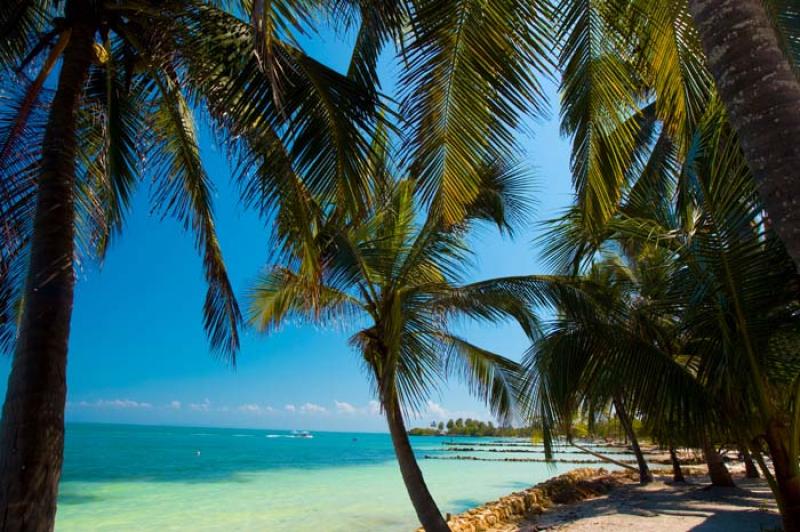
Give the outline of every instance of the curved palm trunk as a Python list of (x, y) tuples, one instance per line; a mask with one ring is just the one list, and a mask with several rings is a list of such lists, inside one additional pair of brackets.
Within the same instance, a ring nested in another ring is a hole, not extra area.
[(759, 467), (772, 492), (775, 497), (779, 510), (783, 513), (782, 509), (783, 505), (777, 485), (776, 481), (769, 468), (765, 462), (761, 453), (761, 450), (754, 446), (751, 450), (751, 455)]
[(774, 471), (774, 480), (777, 487), (784, 530), (793, 532), (800, 531), (800, 476), (797, 472), (796, 456), (794, 465), (787, 444), (790, 439), (782, 427), (773, 421), (767, 429), (765, 437), (771, 455)]
[(76, 21), (64, 57), (44, 139), (42, 165), (30, 252), (30, 260), (24, 295), (23, 313), (0, 426), (0, 531), (53, 530), (57, 495), (63, 457), (67, 346), (73, 301), (74, 207), (74, 191), (77, 145), (76, 132), (76, 113), (93, 54), (94, 29), (89, 22), (90, 15), (74, 12), (86, 9), (88, 2), (70, 2), (67, 7), (68, 18)]
[(427, 532), (449, 532), (450, 530), (427, 487), (420, 469), (418, 465), (409, 440), (400, 407), (396, 397), (383, 397), (382, 401), (397, 459), (406, 488), (419, 520), (422, 525)]
[(751, 455), (746, 445), (740, 445), (740, 452), (742, 455), (743, 461), (745, 465), (746, 474), (746, 478), (756, 479), (761, 477)]
[(746, 159), (758, 182), (760, 195), (772, 223), (796, 265), (800, 265), (800, 176), (797, 170), (800, 166), (800, 86), (788, 60), (782, 51), (776, 34), (761, 0), (689, 0), (689, 7), (698, 30), (710, 69), (716, 81), (719, 93), (741, 142)]
[(608, 463), (616, 465), (622, 468), (627, 469), (633, 471), (639, 471), (639, 469), (626, 463), (619, 461), (585, 447), (572, 441), (570, 444), (580, 450), (595, 457)]
[(677, 454), (674, 447), (670, 447), (669, 451), (673, 472), (673, 482), (685, 483), (685, 478), (683, 474)]
[(640, 484), (647, 484), (653, 481), (653, 476), (646, 461), (639, 445), (638, 439), (634, 431), (632, 421), (628, 415), (621, 400), (614, 400), (614, 406), (621, 424), (626, 435), (630, 442), (637, 461), (640, 479)]
[(704, 455), (707, 465), (712, 485), (718, 487), (735, 487), (733, 480), (719, 453), (716, 450), (707, 437), (704, 437), (702, 442)]

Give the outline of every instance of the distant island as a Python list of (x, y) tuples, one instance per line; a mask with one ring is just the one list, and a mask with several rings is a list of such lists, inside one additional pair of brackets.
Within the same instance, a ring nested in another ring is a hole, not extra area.
[(517, 428), (509, 426), (495, 426), (491, 421), (487, 422), (477, 420), (459, 418), (454, 420), (450, 418), (447, 422), (431, 423), (430, 427), (413, 428), (407, 432), (410, 436), (467, 436), (480, 437), (484, 436), (497, 437), (530, 437), (534, 432), (534, 427), (521, 427)]

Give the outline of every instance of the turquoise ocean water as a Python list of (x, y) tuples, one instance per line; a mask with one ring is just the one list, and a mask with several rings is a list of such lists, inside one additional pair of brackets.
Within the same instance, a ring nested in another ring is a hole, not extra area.
[[(66, 448), (56, 525), (58, 531), (243, 530), (286, 531), (411, 531), (418, 524), (397, 468), (388, 434), (315, 432), (313, 439), (290, 438), (287, 431), (88, 424), (70, 424), (67, 428)], [(419, 437), (411, 439), (429, 486), (442, 511), (456, 513), (579, 466), (566, 464), (521, 463), (423, 459), (425, 455), (447, 455), (439, 437)], [(457, 438), (458, 443), (485, 442), (490, 438)], [(494, 456), (533, 456), (529, 454), (500, 453)], [(457, 452), (460, 456), (481, 453)]]

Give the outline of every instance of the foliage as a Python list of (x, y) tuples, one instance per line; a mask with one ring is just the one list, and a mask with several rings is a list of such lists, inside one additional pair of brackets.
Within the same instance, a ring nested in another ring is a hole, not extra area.
[[(716, 92), (686, 0), (559, 0), (555, 8), (556, 44), (561, 81), (561, 129), (572, 141), (572, 173), (579, 208), (585, 228), (596, 235), (617, 211), (639, 175), (631, 171), (642, 163), (641, 148), (659, 141), (652, 138), (669, 138), (669, 149), (682, 158), (691, 148), (692, 138)], [(771, 0), (765, 3), (773, 18), (780, 39), (791, 58), (797, 63), (800, 27), (796, 5), (782, 0)]]
[[(245, 200), (269, 216), (299, 216), (298, 186), (354, 206), (364, 197), (361, 167), (377, 106), (374, 94), (313, 60), (294, 46), (287, 30), (299, 25), (304, 2), (236, 3), (234, 11), (261, 21), (254, 25), (204, 0), (178, 0), (163, 2), (98, 2), (96, 56), (80, 105), (78, 175), (76, 186), (77, 244), (82, 260), (101, 259), (122, 230), (135, 188), (149, 181), (154, 211), (175, 218), (195, 236), (208, 286), (203, 319), (213, 347), (232, 360), (239, 344), (240, 311), (223, 262), (213, 217), (214, 186), (201, 161), (198, 120), (210, 127), (235, 162)], [(0, 213), (4, 227), (0, 235), (0, 348), (12, 350), (29, 243), (44, 128), (53, 94), (46, 83), (69, 37), (71, 20), (62, 18), (62, 8), (47, 0), (13, 0), (0, 7), (0, 85), (4, 99), (0, 111)], [(269, 19), (286, 21), (283, 27), (270, 29)], [(280, 70), (280, 83), (271, 75)]]
[(482, 437), (486, 436), (499, 437), (523, 437), (530, 438), (535, 432), (534, 427), (520, 427), (516, 428), (509, 425), (501, 426), (496, 426), (490, 421), (486, 422), (469, 418), (463, 420), (457, 425), (452, 418), (448, 420), (446, 431), (441, 421), (437, 427), (430, 427), (414, 428), (409, 431), (409, 435), (420, 436), (439, 436), (443, 435), (454, 436), (463, 436)]
[(276, 265), (268, 269), (250, 292), (250, 320), (260, 331), (272, 331), (291, 319), (357, 329), (349, 341), (359, 354), (375, 391), (382, 401), (395, 397), (407, 411), (417, 411), (437, 383), (448, 375), (461, 378), (477, 396), (488, 402), (495, 414), (505, 419), (512, 415), (517, 389), (517, 367), (512, 361), (472, 344), (451, 331), (450, 322), (461, 317), (483, 320), (516, 319), (531, 333), (535, 325), (528, 308), (514, 293), (506, 278), (461, 285), (470, 254), (465, 243), (469, 227), (483, 217), (504, 226), (506, 218), (513, 219), (524, 206), (524, 174), (511, 165), (489, 164), (481, 174), (485, 189), (473, 204), (471, 218), (459, 225), (444, 225), (434, 216), (419, 220), (413, 193), (416, 184), (410, 179), (397, 180), (392, 176), (385, 136), (378, 135), (373, 144), (373, 180), (368, 213), (354, 221), (334, 209), (315, 204), (312, 225), (292, 229), (310, 232), (308, 239), (286, 241), (291, 257), (288, 265)]
[(514, 159), (519, 146), (514, 134), (519, 130), (523, 115), (543, 116), (546, 108), (541, 79), (552, 76), (553, 12), (551, 2), (544, 0), (517, 0), (490, 2), (479, 0), (333, 0), (335, 20), (360, 21), (356, 48), (349, 71), (358, 79), (376, 81), (376, 63), (381, 51), (390, 43), (395, 46), (399, 70), (399, 117), (403, 131), (401, 155), (422, 201), (447, 225), (460, 223), (468, 213), (482, 186), (480, 176), (487, 161)]
[[(558, 429), (568, 431), (576, 411), (593, 419), (610, 401), (621, 400), (642, 419), (654, 438), (664, 443), (699, 446), (706, 437), (719, 441), (748, 442), (761, 451), (766, 440), (774, 457), (788, 452), (789, 476), (798, 454), (791, 435), (800, 429), (797, 415), (798, 354), (793, 347), (798, 331), (797, 272), (763, 210), (739, 145), (718, 105), (713, 101), (697, 126), (684, 153), (662, 149), (663, 145), (649, 141), (642, 146), (639, 163), (628, 171), (633, 186), (598, 233), (587, 229), (576, 209), (557, 222), (548, 249), (553, 256), (570, 257), (575, 275), (551, 276), (550, 283), (574, 290), (551, 304), (556, 314), (527, 356), (532, 413), (543, 423), (546, 440)], [(785, 434), (775, 427), (787, 427)]]

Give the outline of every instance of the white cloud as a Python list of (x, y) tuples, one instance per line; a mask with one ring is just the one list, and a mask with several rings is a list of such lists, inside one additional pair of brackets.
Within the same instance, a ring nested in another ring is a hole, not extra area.
[(341, 402), (337, 400), (334, 400), (335, 406), (338, 413), (349, 415), (355, 414), (357, 412), (357, 408), (351, 404), (347, 402)]
[(375, 400), (371, 400), (368, 405), (367, 410), (370, 415), (379, 415), (381, 412), (381, 406), (379, 402)]
[(253, 403), (243, 404), (237, 407), (237, 410), (242, 412), (254, 414), (267, 414), (272, 413), (276, 410), (270, 406), (264, 406)]
[(327, 411), (325, 407), (313, 403), (307, 402), (300, 407), (300, 412), (303, 413), (317, 414), (324, 413)]
[(114, 399), (110, 400), (104, 399), (99, 399), (93, 402), (81, 401), (78, 404), (79, 407), (88, 408), (104, 408), (127, 409), (141, 408), (142, 409), (148, 409), (153, 407), (152, 403), (145, 402), (141, 402), (128, 399)]
[(449, 414), (448, 411), (439, 404), (433, 401), (428, 400), (426, 414), (427, 416), (439, 419), (443, 419), (447, 418)]
[(207, 398), (201, 403), (190, 403), (189, 408), (194, 411), (208, 412), (211, 407), (211, 401)]
[(237, 408), (239, 411), (251, 413), (261, 413), (262, 410), (260, 406), (256, 404), (242, 404)]
[[(179, 411), (184, 410), (201, 413), (226, 412), (236, 412), (254, 416), (275, 414), (281, 411), (287, 414), (322, 415), (333, 413), (343, 416), (377, 416), (381, 414), (380, 402), (371, 399), (365, 406), (337, 400), (333, 400), (333, 408), (310, 402), (299, 404), (287, 403), (281, 408), (274, 408), (268, 405), (253, 403), (245, 403), (237, 405), (222, 405), (216, 404), (206, 397), (202, 402), (183, 402), (176, 399), (155, 405), (149, 402), (126, 399), (100, 399), (93, 401), (67, 402), (67, 407), (71, 409), (83, 408), (110, 409), (154, 409), (164, 411)], [(436, 403), (429, 401), (425, 412), (420, 414), (429, 418), (441, 419), (457, 413), (448, 411)]]

